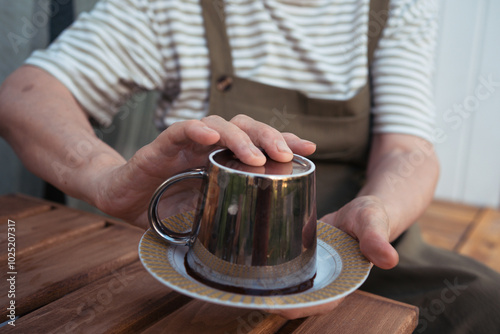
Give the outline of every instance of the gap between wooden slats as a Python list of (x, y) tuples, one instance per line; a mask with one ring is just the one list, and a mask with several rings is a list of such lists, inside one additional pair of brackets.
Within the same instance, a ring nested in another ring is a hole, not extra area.
[[(399, 333), (409, 333), (417, 326), (418, 316), (418, 307), (396, 302), (388, 299), (361, 291), (357, 291), (348, 296), (345, 301), (331, 312), (325, 315), (315, 316), (310, 317), (304, 320), (292, 333), (297, 334), (336, 333), (349, 334), (370, 333), (374, 334)], [(285, 334), (285, 329), (278, 334)]]
[(476, 220), (470, 231), (467, 235), (467, 239), (459, 245), (457, 251), (461, 254), (471, 257), (483, 263), (498, 272), (500, 272), (500, 212), (492, 209), (484, 209)]
[(422, 232), (422, 236), (425, 241), (435, 246), (454, 251), (467, 233), (479, 213), (480, 209), (476, 207), (465, 205), (440, 201), (433, 201), (422, 216), (418, 220)]
[(31, 197), (23, 195), (18, 195), (11, 194), (0, 196), (0, 225), (7, 224), (9, 218), (13, 220), (30, 216), (35, 215), (39, 213), (51, 210), (54, 207), (51, 203)]
[[(41, 249), (48, 247), (52, 244), (65, 241), (82, 236), (94, 230), (105, 228), (106, 221), (104, 217), (85, 213), (80, 211), (54, 207), (52, 210), (21, 218), (15, 219), (15, 242), (16, 258), (20, 259)], [(7, 249), (8, 238), (0, 240), (0, 249)], [(7, 225), (0, 225), (0, 233), (7, 235)], [(6, 261), (7, 253), (2, 252), (0, 255), (0, 261)]]

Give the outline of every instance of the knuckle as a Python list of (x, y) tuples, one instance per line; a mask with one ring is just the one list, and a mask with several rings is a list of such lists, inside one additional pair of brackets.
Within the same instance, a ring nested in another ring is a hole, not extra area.
[(265, 127), (259, 131), (259, 134), (264, 141), (271, 140), (277, 136), (281, 135), (279, 134), (281, 133), (277, 130), (273, 128), (269, 127)]
[(185, 120), (187, 121), (177, 122), (172, 125), (173, 126), (177, 125), (176, 126), (175, 128), (177, 128), (178, 126), (179, 131), (190, 131), (190, 130), (203, 124), (204, 126), (204, 123), (202, 123), (198, 120)]
[(213, 122), (211, 121), (220, 122), (222, 120), (224, 120), (221, 116), (215, 115), (209, 115), (204, 117), (200, 120), (203, 122)]
[(300, 137), (292, 133), (288, 132), (281, 132), (278, 130), (276, 131), (280, 132), (283, 137), (288, 140), (292, 140), (296, 141), (301, 139)]
[(198, 120), (186, 120), (185, 122), (184, 120), (184, 124), (187, 126), (192, 126), (199, 125), (200, 123), (200, 121)]
[(358, 219), (361, 221), (375, 221), (384, 220), (385, 216), (385, 212), (376, 207), (372, 206), (366, 206), (362, 208), (361, 208), (358, 213)]
[(238, 114), (232, 118), (231, 121), (233, 123), (238, 123), (247, 122), (251, 120), (252, 119), (248, 116), (243, 114)]

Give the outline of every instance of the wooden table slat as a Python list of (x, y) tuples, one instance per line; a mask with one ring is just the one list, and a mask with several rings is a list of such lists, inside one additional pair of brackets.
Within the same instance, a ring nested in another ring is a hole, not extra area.
[(164, 333), (167, 327), (169, 333), (184, 334), (201, 334), (224, 333), (273, 333), (285, 323), (286, 319), (257, 310), (229, 307), (213, 304), (198, 300), (193, 300), (188, 304), (179, 309), (175, 312), (165, 317), (141, 333), (144, 334)]
[(9, 194), (0, 196), (0, 224), (7, 224), (7, 219), (17, 219), (30, 216), (35, 215), (39, 213), (51, 210), (54, 207), (51, 203), (31, 197), (20, 195)]
[(330, 314), (309, 317), (292, 333), (297, 334), (336, 333), (348, 334), (371, 333), (371, 334), (402, 333), (409, 333), (416, 327), (418, 316), (418, 307), (396, 302), (385, 298), (361, 291), (351, 294), (336, 308)]
[(425, 241), (435, 246), (450, 250), (456, 250), (472, 224), (480, 212), (479, 208), (460, 204), (435, 201), (428, 208), (423, 215), (419, 218), (418, 222), (421, 227), (422, 236)]
[(128, 266), (115, 270), (110, 274), (30, 313), (18, 320), (16, 327), (12, 327), (8, 332), (17, 333), (21, 332), (54, 333), (135, 333), (155, 322), (177, 309), (192, 299), (174, 292), (160, 283), (147, 272), (138, 260)]
[[(26, 252), (35, 252), (54, 243), (59, 242), (81, 236), (93, 230), (104, 228), (106, 223), (105, 218), (100, 216), (86, 213), (80, 211), (57, 208), (34, 215), (15, 219), (16, 253), (16, 257), (20, 258), (25, 256)], [(7, 238), (0, 240), (0, 249), (7, 249)], [(7, 225), (2, 224), (0, 227), (0, 234), (7, 233)], [(0, 255), (0, 261), (4, 261), (7, 254), (2, 252)]]
[(433, 200), (426, 210), (426, 213), (437, 214), (443, 217), (447, 217), (455, 221), (471, 221), (475, 219), (478, 213), (482, 209), (479, 207), (461, 203), (445, 201), (441, 200)]
[(248, 334), (265, 334), (274, 333), (276, 332), (285, 325), (288, 321), (288, 320), (278, 315), (274, 314), (268, 314), (265, 319), (251, 330)]
[(491, 268), (499, 272), (500, 272), (500, 212), (492, 209), (485, 209), (480, 216), (465, 240), (458, 250), (461, 254), (469, 256), (487, 265)]
[[(118, 225), (111, 225), (109, 227), (86, 234), (77, 239), (71, 239), (64, 242), (52, 245), (26, 257), (17, 259), (16, 268), (18, 273), (16, 283), (16, 315), (23, 315), (35, 309), (51, 302), (76, 289), (80, 288), (93, 281), (108, 274), (110, 270), (115, 270), (138, 259), (137, 246), (142, 234), (138, 230)], [(4, 279), (0, 284), (0, 291), (8, 291), (8, 282)], [(6, 294), (0, 296), (0, 305), (7, 305), (8, 301)], [(1, 308), (0, 317), (5, 318), (7, 312), (6, 308)]]

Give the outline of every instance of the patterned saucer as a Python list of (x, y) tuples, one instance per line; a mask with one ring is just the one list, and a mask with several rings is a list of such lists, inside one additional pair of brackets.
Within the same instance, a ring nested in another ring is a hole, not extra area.
[[(203, 284), (187, 274), (185, 267), (184, 260), (188, 247), (171, 245), (159, 238), (152, 230), (148, 230), (143, 236), (139, 245), (139, 256), (144, 266), (157, 280), (176, 291), (191, 297), (209, 302), (228, 306), (257, 309), (288, 309), (310, 307), (330, 302), (343, 297), (354, 291), (366, 280), (372, 265), (362, 254), (359, 249), (359, 244), (350, 236), (344, 232), (327, 224), (318, 221), (317, 273), (312, 287), (306, 291), (294, 294), (265, 296), (244, 295), (220, 290)], [(164, 221), (168, 226), (179, 225), (179, 221), (188, 220), (189, 216), (183, 215), (182, 219), (178, 216)], [(190, 222), (183, 221), (181, 225), (189, 225)]]

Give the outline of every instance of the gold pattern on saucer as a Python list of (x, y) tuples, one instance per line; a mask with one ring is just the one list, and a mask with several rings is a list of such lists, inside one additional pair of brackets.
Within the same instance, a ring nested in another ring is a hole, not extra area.
[(314, 255), (315, 249), (308, 250), (289, 262), (278, 265), (270, 266), (253, 266), (234, 264), (223, 260), (215, 256), (211, 253), (199, 242), (195, 242), (193, 246), (193, 252), (197, 260), (213, 271), (221, 275), (225, 275), (231, 277), (247, 279), (270, 279), (282, 276), (292, 275), (307, 267), (313, 266), (312, 260)]
[[(165, 242), (151, 230), (146, 231), (139, 244), (139, 256), (146, 269), (158, 280), (169, 287), (188, 296), (210, 302), (229, 306), (262, 309), (287, 309), (320, 305), (343, 297), (354, 291), (364, 282), (368, 275), (372, 265), (361, 253), (358, 242), (344, 232), (328, 224), (318, 222), (317, 273), (313, 287), (303, 292), (289, 295), (254, 296), (239, 294), (223, 291), (207, 286), (188, 275), (184, 266), (184, 257), (188, 248), (184, 246), (174, 246)], [(187, 227), (191, 224), (192, 214), (186, 213), (163, 220), (171, 229)]]

